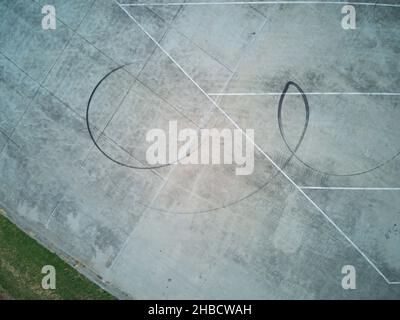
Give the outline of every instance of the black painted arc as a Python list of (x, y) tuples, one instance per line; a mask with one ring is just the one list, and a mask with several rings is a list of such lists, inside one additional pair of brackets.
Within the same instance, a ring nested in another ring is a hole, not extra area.
[[(307, 131), (310, 119), (310, 106), (306, 95), (300, 86), (296, 83), (292, 81), (288, 81), (285, 86), (280, 97), (277, 112), (277, 117), (280, 134), (286, 146), (290, 152), (290, 156), (285, 161), (281, 168), (283, 171), (290, 161), (295, 158), (308, 168), (325, 175), (342, 176), (341, 175), (325, 172), (312, 167), (297, 156), (296, 152), (297, 152), (303, 141)], [(292, 85), (301, 94), (304, 104), (305, 116), (305, 120), (302, 132), (295, 147), (293, 149), (288, 142), (285, 133), (282, 118), (282, 113), (284, 105), (284, 100), (288, 91)], [(98, 150), (107, 158), (118, 165), (134, 169), (156, 169), (172, 165), (173, 163), (157, 166), (140, 167), (131, 165), (118, 161), (104, 151), (97, 143), (92, 133), (89, 118), (90, 105), (94, 95), (101, 84), (101, 83), (113, 73), (129, 65), (122, 65), (108, 72), (97, 84), (91, 94), (87, 105), (86, 114), (86, 122), (88, 131), (91, 139)], [(161, 212), (179, 214), (192, 214), (207, 213), (221, 209), (227, 208), (232, 206), (251, 197), (269, 185), (280, 172), (277, 170), (268, 180), (257, 189), (250, 193), (236, 200), (220, 206), (211, 209), (187, 212), (166, 210), (154, 207), (141, 203), (144, 206)], [(397, 157), (400, 153), (400, 151), (395, 156), (381, 164), (367, 171), (357, 173), (342, 175), (345, 176), (358, 175), (375, 170)]]

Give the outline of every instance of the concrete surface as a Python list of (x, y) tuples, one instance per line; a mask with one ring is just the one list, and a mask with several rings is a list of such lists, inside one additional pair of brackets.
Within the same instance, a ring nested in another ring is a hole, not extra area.
[[(342, 30), (340, 5), (271, 4), (135, 7), (126, 7), (130, 17), (112, 0), (77, 0), (61, 1), (0, 0), (0, 205), (14, 221), (58, 252), (63, 252), (97, 277), (97, 281), (120, 297), (164, 299), (250, 299), (331, 299), (400, 298), (400, 285), (387, 283), (400, 281), (400, 190), (354, 190), (298, 189), (264, 156), (264, 151), (299, 186), (326, 187), (399, 188), (400, 162), (396, 155), (400, 149), (400, 96), (368, 95), (309, 95), (310, 121), (306, 135), (294, 159), (283, 141), (277, 122), (278, 95), (240, 95), (210, 96), (242, 128), (255, 128), (255, 142), (263, 151), (256, 151), (255, 171), (251, 176), (236, 176), (234, 165), (175, 165), (160, 169), (139, 170), (117, 165), (100, 153), (91, 140), (86, 127), (86, 107), (92, 91), (107, 73), (121, 65), (126, 66), (108, 76), (98, 87), (91, 102), (90, 123), (97, 143), (117, 160), (132, 166), (145, 166), (146, 132), (152, 128), (168, 128), (168, 120), (177, 120), (181, 128), (233, 128), (232, 124), (138, 25), (142, 26), (207, 93), (281, 93), (287, 81), (295, 81), (307, 92), (399, 92), (399, 8), (357, 6), (357, 30)], [(282, 113), (284, 129), (290, 146), (294, 149), (304, 124), (304, 105), (300, 95), (286, 96)], [(57, 19), (57, 30), (41, 30), (41, 4), (55, 4)], [(343, 290), (341, 268), (349, 263), (357, 269), (357, 290)], [(312, 201), (327, 215), (317, 210)]]

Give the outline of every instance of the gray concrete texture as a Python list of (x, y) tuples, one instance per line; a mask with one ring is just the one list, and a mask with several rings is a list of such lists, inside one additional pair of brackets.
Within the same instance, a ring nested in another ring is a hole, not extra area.
[[(298, 186), (386, 188), (399, 187), (400, 163), (396, 156), (400, 148), (400, 96), (366, 95), (309, 95), (310, 123), (303, 141), (294, 158), (284, 143), (277, 122), (278, 95), (210, 96), (241, 128), (255, 128), (255, 142), (263, 151), (256, 150), (254, 174), (247, 176), (235, 176), (235, 165), (174, 165), (160, 169), (138, 170), (118, 165), (107, 158), (94, 146), (86, 126), (86, 108), (92, 91), (106, 74), (119, 66), (125, 66), (114, 72), (98, 86), (90, 105), (90, 125), (98, 145), (115, 159), (131, 166), (146, 166), (146, 131), (153, 128), (167, 128), (169, 120), (177, 120), (180, 128), (234, 128), (233, 124), (221, 113), (204, 93), (242, 93), (281, 92), (288, 81), (295, 81), (307, 92), (397, 92), (400, 78), (399, 41), (400, 8), (357, 6), (357, 30), (344, 30), (341, 26), (341, 5), (271, 4), (127, 7), (128, 15), (112, 0), (16, 0), (0, 0), (0, 204), (11, 219), (50, 248), (77, 261), (81, 270), (94, 274), (96, 281), (122, 298), (185, 299), (333, 299), (400, 298), (400, 285), (387, 283), (400, 281), (400, 190), (304, 190), (305, 195), (288, 180), (289, 176)], [(285, 97), (282, 119), (288, 143), (294, 149), (305, 122), (304, 104), (300, 95)], [(57, 30), (42, 30), (42, 4), (56, 5)], [(341, 285), (343, 265), (354, 265), (357, 272), (357, 290), (344, 290)], [(158, 42), (201, 88), (203, 93), (152, 40)], [(264, 156), (264, 151), (288, 176), (284, 175)], [(312, 200), (326, 215), (313, 205)]]

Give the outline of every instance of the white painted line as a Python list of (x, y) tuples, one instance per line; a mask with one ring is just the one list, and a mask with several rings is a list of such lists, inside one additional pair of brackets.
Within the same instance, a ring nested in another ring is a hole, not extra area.
[(327, 187), (309, 186), (301, 186), (299, 187), (303, 190), (344, 190), (367, 191), (400, 191), (400, 187), (390, 188), (369, 187)]
[(147, 6), (193, 6), (216, 5), (248, 5), (252, 4), (263, 5), (286, 4), (295, 4), (299, 5), (310, 4), (339, 5), (355, 5), (368, 6), (387, 7), (391, 7), (400, 8), (400, 4), (373, 3), (369, 2), (351, 2), (329, 1), (236, 1), (228, 2), (187, 2), (183, 3), (181, 2), (159, 3), (147, 3), (119, 4), (120, 7)]
[(317, 210), (355, 249), (388, 284), (398, 284), (389, 281), (388, 279), (368, 256), (347, 236), (343, 230), (339, 228), (333, 220), (310, 198), (279, 166), (256, 144), (254, 140), (250, 138), (236, 122), (216, 103), (182, 67), (160, 44), (154, 37), (149, 34), (143, 26), (122, 6), (115, 0), (114, 0), (118, 5), (132, 20), (154, 43), (181, 71), (205, 96), (239, 131), (245, 136), (248, 141), (252, 143), (257, 150), (266, 157), (277, 170), (300, 192)]
[[(348, 95), (369, 96), (400, 96), (400, 92), (305, 92), (306, 96), (321, 95)], [(255, 93), (249, 92), (242, 93), (208, 93), (209, 96), (281, 96), (283, 92), (258, 92), (260, 93), (254, 92)], [(287, 92), (286, 95), (302, 95), (301, 93), (297, 92)]]

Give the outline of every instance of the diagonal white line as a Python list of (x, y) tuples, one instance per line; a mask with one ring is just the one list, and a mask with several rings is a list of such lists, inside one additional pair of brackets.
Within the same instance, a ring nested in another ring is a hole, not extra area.
[(120, 7), (147, 6), (194, 6), (217, 5), (264, 5), (283, 4), (298, 5), (313, 4), (336, 5), (357, 5), (366, 6), (389, 7), (400, 8), (400, 4), (377, 3), (365, 2), (351, 2), (329, 1), (233, 1), (229, 2), (224, 1), (220, 2), (180, 2), (158, 3), (137, 3), (129, 4), (131, 3), (123, 4), (119, 4)]
[(115, 0), (116, 3), (155, 44), (179, 69), (205, 96), (233, 125), (235, 127), (245, 136), (248, 141), (252, 143), (257, 150), (267, 158), (271, 163), (293, 186), (309, 201), (311, 205), (315, 207), (319, 213), (321, 213), (334, 228), (344, 237), (375, 270), (388, 284), (392, 284), (388, 279), (363, 251), (348, 237), (322, 209), (288, 176), (261, 148), (257, 145), (253, 139), (249, 137), (237, 123), (214, 101), (199, 85), (179, 64), (158, 42), (155, 38), (151, 36), (139, 22), (122, 6)]

